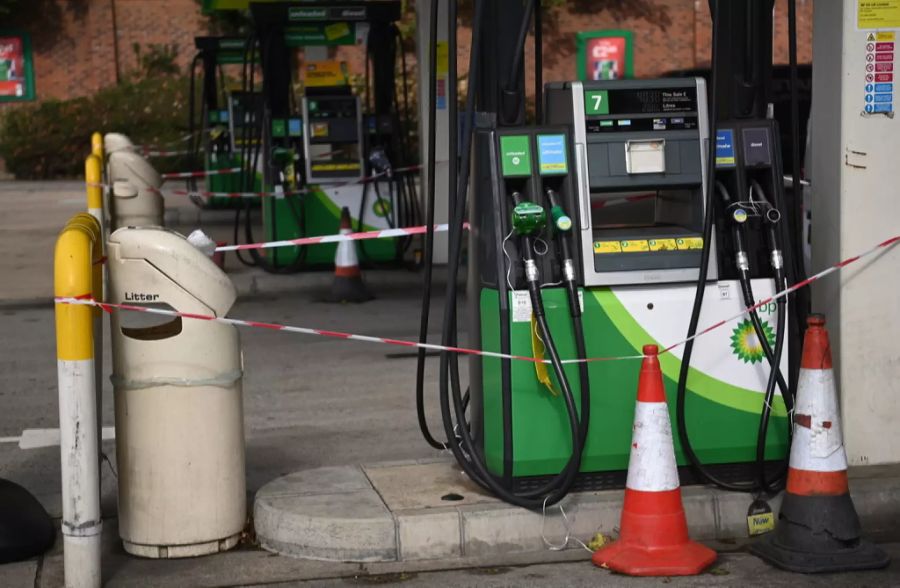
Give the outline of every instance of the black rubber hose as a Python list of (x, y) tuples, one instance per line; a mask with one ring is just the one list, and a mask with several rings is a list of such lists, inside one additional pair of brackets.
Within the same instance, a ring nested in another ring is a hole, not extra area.
[[(702, 463), (694, 450), (687, 430), (686, 405), (686, 386), (694, 344), (694, 337), (697, 332), (702, 304), (707, 282), (714, 216), (715, 170), (715, 146), (716, 126), (718, 113), (716, 89), (717, 83), (717, 55), (714, 51), (712, 56), (709, 131), (710, 138), (707, 147), (707, 179), (702, 239), (703, 245), (698, 271), (698, 277), (685, 345), (679, 372), (676, 397), (676, 418), (679, 438), (682, 450), (693, 468), (705, 481), (727, 490), (738, 491), (752, 491), (754, 485), (730, 483), (716, 477)], [(717, 27), (713, 25), (712, 36), (712, 46), (716, 47), (718, 34)], [(710, 4), (714, 22), (718, 4), (717, 0)]]
[[(466, 474), (478, 484), (510, 504), (531, 509), (536, 509), (556, 503), (568, 493), (579, 469), (582, 449), (580, 445), (579, 423), (574, 401), (561, 362), (549, 331), (537, 280), (528, 280), (528, 287), (534, 315), (556, 375), (560, 383), (569, 421), (573, 450), (569, 464), (546, 485), (552, 488), (543, 499), (531, 497), (535, 492), (524, 495), (512, 493), (498, 483), (475, 452), (475, 444), (465, 423), (465, 408), (458, 393), (453, 394), (454, 408), (458, 426), (454, 428), (450, 413), (448, 386), (444, 375), (448, 366), (447, 352), (441, 352), (441, 396), (443, 421), (449, 441), (449, 447)], [(443, 345), (452, 346), (454, 326), (456, 322), (455, 303), (455, 288), (448, 283), (448, 298), (444, 316), (445, 320)], [(458, 269), (460, 253), (460, 239), (451, 245), (451, 264)], [(523, 240), (523, 256), (526, 260), (531, 258), (531, 240), (526, 236)]]
[[(426, 231), (424, 241), (423, 261), (424, 265), (423, 280), (423, 289), (418, 342), (422, 345), (427, 342), (432, 293), (433, 273), (435, 203), (436, 173), (436, 88), (438, 0), (431, 0), (430, 5), (429, 32), (430, 39), (429, 56), (429, 71), (428, 90), (429, 98), (426, 175), (427, 179)], [(423, 437), (432, 448), (441, 450), (446, 448), (447, 444), (437, 441), (431, 433), (427, 421), (424, 404), (424, 379), (426, 352), (425, 348), (419, 347), (417, 351), (416, 382), (416, 410), (419, 427)]]
[(522, 62), (524, 59), (524, 53), (525, 43), (529, 29), (532, 23), (532, 17), (535, 6), (535, 0), (528, 0), (525, 6), (524, 16), (518, 34), (516, 43), (516, 48), (507, 81), (505, 90), (508, 92), (515, 92), (518, 85)]
[[(786, 479), (787, 467), (787, 461), (783, 470), (779, 472), (771, 482), (766, 479), (765, 468), (765, 451), (767, 434), (778, 371), (771, 368), (767, 383), (762, 411), (760, 417), (759, 429), (757, 439), (756, 459), (758, 468), (758, 482), (762, 490), (770, 495), (778, 492)], [(777, 303), (777, 319), (774, 362), (779, 365), (783, 354), (785, 329), (785, 304), (783, 299), (779, 299)], [(776, 277), (776, 284), (779, 289), (784, 285), (783, 272), (779, 271)], [(788, 418), (788, 431), (792, 429), (791, 419)]]
[(542, 4), (540, 1), (535, 4), (534, 13), (534, 62), (535, 124), (542, 124), (543, 120), (543, 40), (542, 36), (543, 14)]
[[(509, 492), (496, 481), (479, 458), (465, 419), (465, 408), (459, 394), (458, 372), (451, 368), (450, 353), (443, 351), (440, 355), (440, 390), (442, 419), (449, 446), (459, 464), (470, 478), (482, 487), (514, 505), (535, 509), (556, 502), (565, 496), (574, 480), (576, 468), (561, 472), (557, 477), (560, 481), (559, 487), (542, 500), (526, 499)], [(450, 235), (447, 293), (447, 299), (445, 304), (442, 343), (448, 346), (456, 343), (456, 282), (460, 265), (463, 223), (465, 214), (469, 168), (469, 152), (474, 126), (474, 99), (478, 76), (478, 69), (482, 33), (481, 26), (485, 1), (475, 3), (475, 15), (473, 19), (473, 42), (470, 56), (467, 116), (464, 125), (461, 175), (463, 179), (452, 212)], [(569, 414), (574, 415), (573, 430), (573, 451), (577, 451), (577, 417), (572, 409)], [(535, 312), (543, 314), (542, 303), (539, 294), (533, 302)], [(454, 426), (450, 403), (451, 397), (450, 388), (453, 384), (453, 408), (459, 427)], [(542, 317), (539, 321), (539, 328), (544, 329), (547, 321)], [(451, 377), (448, 383), (448, 370)]]
[[(572, 254), (571, 231), (556, 231), (561, 250), (562, 264), (570, 311), (575, 337), (577, 359), (582, 360), (587, 359), (586, 343), (582, 319), (582, 315), (574, 266), (574, 259)], [(581, 410), (580, 414), (581, 428), (580, 439), (582, 447), (585, 445), (590, 424), (591, 392), (589, 374), (589, 367), (586, 361), (580, 361), (578, 365), (581, 396)], [(552, 210), (554, 206), (562, 206), (558, 196), (554, 190), (548, 189), (546, 193)]]
[[(775, 353), (765, 334), (760, 317), (756, 309), (748, 312), (753, 328), (767, 361), (776, 374), (776, 380), (784, 398), (788, 398), (790, 394), (777, 363), (775, 363)], [(749, 308), (756, 304), (749, 275), (747, 272), (740, 272), (739, 282), (740, 282), (745, 306)]]

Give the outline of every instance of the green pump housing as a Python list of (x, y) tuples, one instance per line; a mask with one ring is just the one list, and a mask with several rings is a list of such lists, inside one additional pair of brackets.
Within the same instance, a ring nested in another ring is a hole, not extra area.
[[(641, 350), (648, 343), (663, 349), (684, 339), (691, 312), (699, 266), (708, 140), (705, 88), (701, 79), (552, 83), (546, 91), (546, 127), (480, 128), (475, 133), (468, 292), (471, 343), (487, 350), (527, 357), (540, 357), (513, 220), (513, 191), (551, 211), (546, 189), (555, 190), (565, 214), (573, 220), (574, 253), (589, 369), (591, 416), (578, 485), (590, 488), (623, 486), (629, 457)], [(571, 454), (571, 434), (556, 376), (548, 369), (553, 386), (542, 384), (533, 362), (472, 356), (469, 366), (472, 404), (472, 431), (490, 471), (510, 489), (525, 489), (562, 470)], [(697, 339), (687, 381), (686, 422), (697, 457), (724, 478), (750, 479), (768, 368), (750, 323), (739, 319)], [(536, 236), (544, 255), (536, 255), (542, 285), (541, 294), (551, 334), (563, 361), (577, 356), (566, 292), (555, 237), (560, 232), (550, 223)], [(712, 266), (700, 320), (701, 328), (739, 313), (743, 307), (738, 281), (721, 279)], [(782, 460), (788, 447), (786, 412), (781, 397), (776, 395), (766, 441), (766, 460)], [(677, 426), (674, 407), (682, 350), (678, 347), (659, 355), (674, 430)], [(577, 363), (563, 367), (578, 405), (581, 394)], [(763, 276), (754, 283), (756, 297), (773, 295), (775, 286)], [(774, 330), (775, 304), (759, 309), (765, 326)], [(688, 465), (675, 433), (676, 457), (680, 466)], [(693, 481), (688, 468), (681, 467), (683, 483)]]

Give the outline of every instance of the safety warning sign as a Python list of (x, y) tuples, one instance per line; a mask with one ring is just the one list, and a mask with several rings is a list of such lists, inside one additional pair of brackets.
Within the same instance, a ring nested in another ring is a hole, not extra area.
[[(865, 59), (864, 112), (868, 114), (885, 114), (893, 112), (893, 98), (894, 84), (893, 75), (895, 59), (895, 32), (880, 31), (866, 33), (865, 52)], [(867, 3), (881, 5), (891, 3), (884, 0), (873, 1)], [(865, 3), (860, 0), (860, 8)], [(900, 0), (895, 2), (900, 7)]]

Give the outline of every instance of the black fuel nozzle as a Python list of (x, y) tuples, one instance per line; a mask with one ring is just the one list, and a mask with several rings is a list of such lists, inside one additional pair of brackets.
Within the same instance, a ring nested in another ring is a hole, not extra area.
[(751, 180), (750, 190), (751, 194), (756, 193), (759, 199), (753, 202), (761, 208), (760, 215), (766, 228), (766, 238), (768, 246), (770, 250), (770, 263), (777, 276), (781, 276), (784, 271), (784, 261), (777, 226), (781, 219), (781, 212), (771, 204), (762, 187), (756, 180)]
[(745, 238), (746, 224), (750, 217), (747, 206), (740, 202), (734, 201), (724, 184), (720, 182), (716, 182), (716, 188), (722, 197), (726, 207), (726, 213), (730, 221), (736, 266), (743, 276), (749, 276), (750, 269), (749, 262), (749, 256), (746, 251), (745, 242)]
[(372, 166), (373, 171), (377, 174), (384, 175), (391, 179), (393, 171), (391, 163), (384, 148), (380, 146), (371, 149), (369, 156), (369, 161)]

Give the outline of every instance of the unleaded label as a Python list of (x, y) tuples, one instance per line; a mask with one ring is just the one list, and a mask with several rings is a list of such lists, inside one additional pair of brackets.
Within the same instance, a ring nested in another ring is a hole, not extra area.
[(500, 137), (501, 163), (503, 177), (518, 177), (531, 175), (531, 156), (530, 137), (526, 135), (508, 135)]

